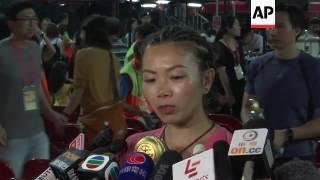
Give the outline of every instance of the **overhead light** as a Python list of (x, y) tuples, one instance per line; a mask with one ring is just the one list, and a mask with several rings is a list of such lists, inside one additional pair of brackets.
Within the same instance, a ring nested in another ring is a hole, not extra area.
[(146, 8), (155, 8), (157, 5), (154, 3), (144, 3), (146, 4), (142, 4), (141, 7)]
[(167, 4), (171, 2), (168, 0), (157, 0), (156, 3), (159, 4)]
[(60, 3), (59, 6), (65, 6), (65, 3)]
[(202, 5), (203, 4), (197, 3), (188, 3), (187, 5), (190, 7), (200, 8)]
[(139, 2), (139, 0), (126, 0), (127, 2), (131, 2), (129, 1), (134, 2)]

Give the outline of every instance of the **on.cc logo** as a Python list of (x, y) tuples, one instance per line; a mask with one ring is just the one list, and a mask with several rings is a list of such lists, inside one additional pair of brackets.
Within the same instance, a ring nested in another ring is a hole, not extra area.
[(200, 160), (195, 162), (191, 163), (191, 160), (188, 160), (187, 163), (185, 171), (185, 175), (188, 175), (188, 178), (190, 178), (197, 175), (198, 173), (196, 167), (197, 166), (200, 164)]

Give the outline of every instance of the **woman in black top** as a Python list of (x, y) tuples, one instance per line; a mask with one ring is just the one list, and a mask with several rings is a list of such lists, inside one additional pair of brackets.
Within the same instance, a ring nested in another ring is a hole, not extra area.
[(244, 60), (242, 50), (240, 45), (236, 39), (236, 37), (240, 36), (240, 26), (239, 22), (237, 18), (233, 16), (229, 16), (223, 19), (221, 28), (217, 36), (216, 41), (213, 46), (216, 52), (218, 52), (218, 57), (215, 63), (217, 67), (218, 77), (217, 82), (218, 100), (222, 106), (224, 105), (230, 109), (229, 113), (240, 119), (240, 114), (242, 101), (242, 97), (244, 89), (245, 84), (244, 71)]

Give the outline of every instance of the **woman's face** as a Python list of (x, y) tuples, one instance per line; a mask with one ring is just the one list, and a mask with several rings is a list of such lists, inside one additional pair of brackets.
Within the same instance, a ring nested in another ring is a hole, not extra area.
[[(199, 66), (189, 48), (180, 44), (172, 43), (161, 43), (163, 44), (153, 45), (146, 48), (143, 58), (143, 68), (144, 90), (144, 94), (160, 118), (164, 123), (175, 124), (182, 124), (186, 123), (203, 108), (202, 103), (202, 96), (208, 92), (206, 89), (210, 89), (211, 83), (203, 82), (199, 70)], [(213, 72), (212, 74), (211, 73), (213, 79)]]
[(239, 37), (241, 33), (241, 29), (239, 21), (236, 19), (235, 20), (233, 24), (232, 28), (228, 28), (228, 32), (235, 37)]

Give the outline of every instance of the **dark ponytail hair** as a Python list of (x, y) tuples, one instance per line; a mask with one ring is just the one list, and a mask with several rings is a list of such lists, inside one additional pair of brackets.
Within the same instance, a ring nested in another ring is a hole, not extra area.
[(235, 16), (227, 16), (223, 18), (222, 21), (221, 26), (218, 32), (216, 37), (216, 41), (220, 40), (228, 31), (227, 28), (232, 28), (234, 23), (237, 19)]

